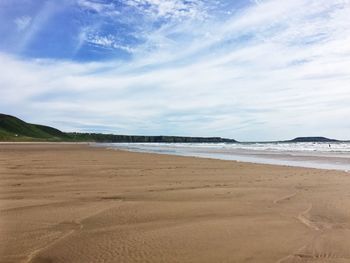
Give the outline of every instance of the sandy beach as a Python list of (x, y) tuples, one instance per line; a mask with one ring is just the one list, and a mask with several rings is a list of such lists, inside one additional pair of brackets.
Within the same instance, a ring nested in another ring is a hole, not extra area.
[(346, 172), (244, 163), (198, 158), (119, 151), (73, 144), (0, 144), (0, 262), (83, 262), (254, 262), (258, 263), (271, 262), (281, 263), (298, 262), (350, 262), (350, 174)]

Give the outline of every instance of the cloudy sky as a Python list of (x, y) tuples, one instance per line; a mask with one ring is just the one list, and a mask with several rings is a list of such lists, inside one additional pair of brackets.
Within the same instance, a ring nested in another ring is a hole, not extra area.
[(298, 136), (318, 135), (350, 140), (350, 0), (0, 0), (0, 112), (15, 115), (29, 122), (51, 125), (66, 131), (84, 131), (127, 134), (208, 136), (219, 136), (244, 140), (260, 140), (287, 139)]

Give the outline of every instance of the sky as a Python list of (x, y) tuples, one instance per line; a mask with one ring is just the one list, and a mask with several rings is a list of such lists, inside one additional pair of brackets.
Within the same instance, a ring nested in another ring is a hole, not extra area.
[(217, 136), (246, 141), (290, 139), (299, 136), (322, 136), (350, 140), (350, 0), (124, 0), (0, 0), (0, 112), (17, 116), (28, 122), (50, 125), (65, 131), (93, 132), (144, 135)]

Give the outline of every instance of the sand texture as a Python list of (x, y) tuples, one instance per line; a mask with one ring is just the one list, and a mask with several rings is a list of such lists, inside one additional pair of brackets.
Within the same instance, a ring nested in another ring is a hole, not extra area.
[(80, 145), (38, 144), (0, 144), (0, 262), (29, 262), (33, 263), (66, 262), (166, 262), (254, 262), (258, 263), (271, 262), (287, 263), (294, 262), (328, 262), (337, 263), (350, 262), (350, 174), (343, 172), (240, 163), (236, 162), (117, 151)]

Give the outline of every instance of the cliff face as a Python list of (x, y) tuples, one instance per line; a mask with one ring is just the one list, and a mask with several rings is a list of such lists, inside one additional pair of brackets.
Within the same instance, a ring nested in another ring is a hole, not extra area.
[(125, 135), (104, 134), (88, 133), (67, 133), (70, 137), (77, 141), (85, 141), (89, 139), (98, 142), (114, 142), (137, 143), (232, 143), (237, 141), (232, 139), (228, 139), (217, 137), (192, 137), (170, 136), (147, 136)]

